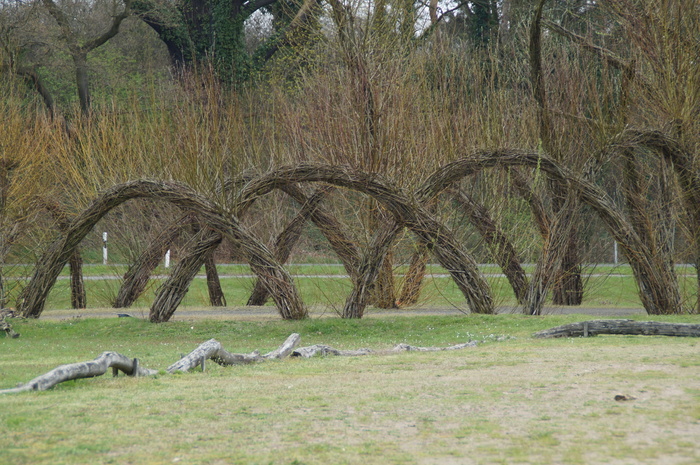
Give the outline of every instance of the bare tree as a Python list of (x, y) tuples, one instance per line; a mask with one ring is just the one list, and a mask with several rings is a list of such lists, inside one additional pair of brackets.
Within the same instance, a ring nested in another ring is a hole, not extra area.
[(88, 54), (103, 45), (118, 33), (121, 24), (131, 13), (131, 6), (132, 0), (115, 1), (112, 6), (112, 21), (104, 30), (92, 37), (86, 39), (82, 38), (80, 33), (73, 25), (70, 17), (52, 0), (41, 0), (43, 5), (54, 19), (60, 28), (62, 41), (64, 42), (73, 61), (75, 72), (75, 77), (81, 110), (84, 115), (88, 115), (90, 111), (90, 95), (88, 65)]

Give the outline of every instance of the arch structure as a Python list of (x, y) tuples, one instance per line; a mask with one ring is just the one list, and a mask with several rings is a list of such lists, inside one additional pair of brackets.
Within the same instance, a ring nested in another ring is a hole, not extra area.
[[(83, 263), (80, 249), (76, 247), (68, 262), (69, 266), (70, 282), (71, 306), (75, 309), (87, 308), (87, 296), (84, 284), (82, 268)], [(56, 200), (43, 197), (37, 199), (37, 203), (43, 207), (50, 215), (56, 223), (57, 229), (62, 233), (69, 224), (68, 216), (59, 203)]]
[[(461, 248), (448, 228), (433, 218), (425, 206), (441, 193), (449, 189), (464, 177), (492, 167), (508, 167), (514, 165), (537, 166), (539, 156), (517, 151), (481, 151), (462, 160), (465, 165), (451, 164), (437, 171), (423, 186), (410, 196), (377, 175), (369, 175), (349, 167), (312, 164), (305, 164), (276, 170), (249, 181), (237, 196), (241, 205), (246, 205), (274, 189), (283, 189), (287, 183), (300, 183), (321, 182), (358, 191), (371, 196), (393, 214), (394, 220), (376, 232), (360, 263), (358, 277), (343, 309), (343, 316), (347, 318), (361, 318), (369, 300), (369, 296), (385, 256), (404, 226), (412, 230), (421, 242), (429, 247), (441, 265), (451, 273), (453, 279), (465, 297), (472, 313), (492, 313), (494, 309), (489, 287), (478, 270), (474, 259)], [(539, 314), (553, 273), (552, 263), (556, 263), (557, 242), (552, 240), (551, 247), (546, 247), (549, 254), (538, 269), (537, 277), (528, 288), (524, 274), (515, 278), (521, 277), (521, 298), (528, 314)], [(553, 237), (566, 236), (564, 231), (553, 230)]]
[[(302, 204), (300, 215), (304, 215), (304, 208), (309, 207), (308, 215), (321, 231), (341, 259), (353, 281), (353, 292), (348, 296), (343, 312), (344, 318), (362, 318), (384, 257), (404, 225), (414, 230), (420, 241), (430, 246), (440, 262), (451, 272), (453, 278), (464, 295), (472, 312), (481, 313), (493, 313), (494, 307), (488, 284), (478, 271), (475, 261), (461, 249), (451, 233), (440, 223), (419, 207), (419, 212), (414, 212), (416, 205), (411, 198), (379, 176), (371, 175), (347, 167), (316, 164), (303, 164), (298, 166), (282, 168), (256, 177), (249, 174), (244, 178), (229, 181), (224, 188), (234, 211), (239, 215), (248, 210), (257, 199), (277, 189), (284, 192)], [(353, 245), (339, 233), (340, 225), (311, 200), (304, 197), (297, 185), (318, 182), (354, 190), (373, 197), (386, 208), (394, 213), (395, 221), (377, 232), (368, 250), (360, 258)], [(173, 280), (184, 281), (173, 273)]]
[(477, 170), (497, 166), (527, 166), (541, 170), (554, 179), (567, 183), (569, 189), (576, 192), (580, 200), (597, 213), (610, 233), (620, 246), (633, 271), (642, 303), (649, 314), (675, 314), (683, 312), (681, 300), (676, 288), (667, 286), (668, 279), (673, 279), (673, 270), (669, 263), (657, 261), (652, 247), (639, 237), (634, 228), (617, 207), (607, 193), (594, 184), (575, 175), (570, 171), (547, 157), (535, 153), (514, 151), (496, 151), (492, 152), (480, 152), (471, 157), (461, 159), (441, 167), (430, 177), (418, 192), (418, 197), (429, 198), (463, 177), (472, 174)]
[[(357, 277), (352, 295), (348, 297), (343, 317), (360, 318), (368, 299), (368, 291), (376, 277), (375, 273), (401, 228), (406, 226), (429, 248), (443, 267), (448, 270), (465, 297), (471, 311), (477, 313), (494, 313), (494, 306), (489, 285), (479, 271), (473, 258), (461, 248), (451, 231), (431, 215), (425, 205), (464, 177), (488, 168), (525, 166), (543, 171), (553, 179), (563, 183), (600, 216), (609, 231), (621, 247), (633, 270), (643, 305), (650, 314), (680, 313), (680, 299), (664, 286), (659, 277), (659, 267), (648, 247), (606, 193), (596, 185), (575, 175), (552, 160), (537, 153), (511, 150), (477, 152), (439, 168), (411, 195), (378, 175), (365, 173), (349, 167), (318, 164), (305, 164), (277, 169), (259, 176), (247, 179), (232, 192), (234, 211), (244, 211), (258, 198), (276, 189), (289, 190), (291, 186), (308, 183), (321, 183), (353, 190), (372, 197), (391, 213), (393, 220), (378, 232), (357, 266)], [(306, 312), (290, 276), (265, 246), (248, 233), (233, 215), (225, 216), (216, 205), (185, 186), (179, 184), (145, 180), (126, 183), (109, 189), (71, 223), (64, 236), (52, 244), (39, 263), (29, 284), (22, 294), (19, 310), (26, 317), (38, 317), (43, 310), (44, 302), (60, 271), (72, 252), (98, 220), (114, 207), (134, 198), (150, 198), (170, 202), (187, 212), (195, 213), (209, 229), (228, 237), (245, 251), (253, 271), (262, 279), (269, 294), (274, 300), (283, 318), (304, 318)]]
[(378, 272), (376, 264), (381, 265), (386, 252), (403, 225), (408, 228), (422, 241), (427, 244), (441, 265), (448, 270), (456, 284), (465, 297), (470, 310), (475, 313), (493, 313), (495, 309), (490, 287), (479, 271), (475, 260), (463, 250), (449, 229), (431, 215), (421, 200), (407, 194), (377, 174), (368, 174), (350, 167), (319, 164), (301, 164), (296, 166), (281, 168), (265, 174), (247, 183), (238, 194), (238, 201), (244, 205), (263, 195), (292, 183), (300, 184), (320, 182), (357, 191), (372, 197), (392, 214), (395, 223), (386, 226), (375, 235), (369, 250), (365, 253), (359, 268), (359, 279), (345, 305), (343, 316), (349, 318), (360, 318), (367, 302), (369, 292)]
[[(329, 186), (318, 189), (310, 198), (297, 186), (289, 185), (282, 191), (302, 206), (297, 216), (280, 234), (275, 245), (274, 256), (280, 264), (284, 264), (301, 233), (301, 229), (308, 219), (318, 228), (342, 262), (350, 276), (355, 280), (359, 256), (354, 244), (343, 234), (341, 224), (329, 213), (324, 211), (319, 203), (331, 190)], [(198, 270), (205, 265), (211, 306), (225, 306), (225, 300), (219, 284), (212, 255), (220, 242), (212, 238), (202, 237), (200, 241), (195, 241), (168, 278), (157, 290), (156, 295), (149, 312), (149, 319), (154, 322), (168, 321), (184, 297)], [(125, 277), (120, 293), (125, 289), (133, 289), (136, 291), (129, 294), (132, 299), (144, 289), (150, 274), (164, 252), (162, 241), (156, 240), (132, 266)], [(263, 280), (257, 279), (247, 305), (263, 305), (269, 295)], [(233, 186), (239, 186), (253, 178), (249, 174), (226, 184), (227, 192), (231, 192)], [(252, 202), (235, 210), (235, 215), (239, 218), (245, 215)], [(212, 297), (212, 287), (217, 291), (218, 301)], [(210, 277), (216, 277), (216, 286), (211, 286)]]
[[(682, 192), (682, 198), (685, 211), (690, 224), (689, 230), (691, 237), (693, 260), (696, 270), (696, 287), (700, 292), (700, 175), (695, 158), (689, 149), (682, 144), (679, 139), (659, 130), (648, 130), (626, 129), (614, 140), (612, 145), (613, 149), (625, 152), (641, 147), (651, 150), (654, 154), (670, 164), (675, 173), (677, 180)], [(661, 264), (669, 268), (662, 271), (670, 278), (676, 279), (672, 266), (669, 266), (670, 260)], [(700, 297), (697, 297), (694, 312), (700, 312)], [(665, 256), (660, 258), (665, 261)]]
[(286, 319), (299, 319), (307, 316), (307, 312), (289, 274), (283, 267), (279, 265), (267, 248), (253, 237), (233, 216), (225, 216), (216, 205), (184, 185), (161, 181), (139, 180), (117, 185), (103, 193), (66, 228), (64, 235), (53, 243), (37, 264), (30, 282), (21, 294), (18, 309), (21, 314), (26, 317), (38, 318), (43, 311), (46, 299), (61, 270), (77, 246), (100, 219), (114, 208), (130, 200), (138, 198), (147, 198), (169, 202), (183, 210), (197, 215), (207, 227), (224, 235), (239, 245), (248, 257), (251, 268), (265, 283), (278, 308), (282, 317)]
[[(358, 191), (373, 197), (392, 213), (397, 223), (407, 226), (423, 241), (431, 246), (433, 252), (444, 267), (449, 270), (468, 302), (472, 311), (487, 313), (493, 311), (489, 288), (475, 267), (474, 261), (463, 253), (446, 228), (432, 218), (422, 206), (465, 177), (490, 168), (499, 167), (506, 168), (522, 166), (543, 171), (553, 179), (562, 182), (585, 204), (598, 214), (611, 234), (619, 244), (633, 271), (642, 303), (649, 314), (675, 314), (683, 311), (680, 297), (675, 287), (666, 285), (674, 273), (668, 263), (659, 263), (650, 245), (644, 241), (606, 192), (594, 184), (577, 176), (551, 159), (538, 153), (514, 150), (479, 151), (437, 169), (410, 198), (377, 175), (369, 175), (347, 167), (307, 164), (278, 169), (252, 180), (241, 189), (238, 199), (244, 205), (257, 197), (291, 183), (321, 182)], [(379, 231), (360, 265), (360, 279), (353, 291), (357, 308), (351, 308), (353, 296), (349, 297), (344, 310), (345, 317), (361, 317), (363, 291), (376, 276), (372, 270), (376, 269), (399, 229), (394, 225), (388, 225), (385, 230)], [(676, 162), (682, 183), (697, 186), (700, 182), (688, 167), (687, 157), (681, 157), (683, 153), (655, 134), (646, 136), (646, 145), (658, 147), (662, 155)]]

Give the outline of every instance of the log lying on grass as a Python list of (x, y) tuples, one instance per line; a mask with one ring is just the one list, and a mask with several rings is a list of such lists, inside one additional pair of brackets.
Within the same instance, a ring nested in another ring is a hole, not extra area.
[(62, 365), (34, 379), (23, 385), (10, 389), (0, 390), (0, 394), (9, 393), (15, 393), (27, 391), (44, 391), (60, 383), (70, 380), (100, 376), (104, 374), (111, 368), (116, 376), (117, 371), (121, 371), (130, 376), (149, 376), (157, 374), (157, 371), (145, 368), (139, 364), (137, 359), (131, 359), (121, 354), (114, 352), (104, 352), (95, 359), (91, 361)]
[(317, 344), (312, 346), (304, 347), (294, 350), (291, 355), (294, 357), (310, 358), (318, 355), (325, 356), (329, 355), (338, 356), (357, 356), (368, 355), (374, 353), (371, 349), (347, 350), (339, 350), (329, 346), (321, 344)]
[(413, 351), (428, 352), (439, 351), (458, 350), (470, 347), (476, 347), (477, 343), (476, 340), (461, 344), (445, 347), (422, 347), (412, 346), (404, 343), (398, 344), (392, 349), (388, 351), (374, 351), (370, 349), (348, 350), (339, 350), (329, 346), (319, 344), (300, 348), (293, 351), (291, 355), (297, 357), (310, 358), (317, 355), (350, 356), (360, 356), (374, 354), (381, 354), (395, 352)]
[[(325, 355), (357, 356), (362, 355), (410, 351), (434, 351), (455, 350), (477, 346), (475, 341), (447, 347), (418, 347), (405, 344), (399, 344), (389, 351), (373, 351), (369, 349), (363, 349), (352, 351), (341, 351), (325, 345), (316, 345), (294, 350), (300, 341), (300, 334), (293, 333), (275, 350), (264, 355), (256, 351), (249, 354), (232, 354), (225, 350), (219, 341), (211, 339), (201, 344), (189, 354), (168, 368), (167, 373), (185, 372), (200, 365), (204, 371), (204, 361), (210, 359), (223, 366), (247, 364), (270, 359), (282, 359), (291, 355), (307, 358), (320, 354)], [(158, 371), (144, 368), (140, 366), (137, 359), (131, 359), (115, 352), (105, 352), (92, 361), (60, 366), (16, 388), (0, 390), (0, 394), (25, 392), (26, 391), (44, 391), (64, 381), (99, 376), (105, 374), (109, 368), (113, 368), (115, 376), (119, 370), (130, 376), (154, 376)]]
[(536, 338), (577, 337), (582, 337), (595, 336), (601, 334), (624, 335), (652, 335), (667, 336), (690, 337), (700, 337), (700, 324), (686, 324), (648, 321), (638, 321), (626, 319), (621, 320), (593, 320), (568, 324), (545, 330), (532, 334)]
[(186, 372), (195, 367), (200, 365), (204, 371), (204, 361), (210, 359), (221, 366), (248, 364), (270, 359), (281, 359), (289, 356), (300, 340), (300, 335), (296, 333), (292, 333), (279, 348), (265, 355), (260, 355), (257, 350), (249, 354), (232, 354), (225, 350), (219, 341), (212, 339), (203, 343), (189, 354), (167, 368), (168, 373), (181, 372)]
[(412, 351), (427, 352), (441, 351), (460, 350), (465, 348), (476, 347), (478, 343), (475, 341), (471, 341), (461, 344), (444, 347), (423, 347), (413, 346), (403, 343), (398, 344), (391, 350), (394, 352)]

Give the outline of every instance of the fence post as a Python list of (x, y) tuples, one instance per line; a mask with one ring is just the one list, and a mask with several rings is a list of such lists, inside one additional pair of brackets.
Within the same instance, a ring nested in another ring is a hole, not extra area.
[(106, 265), (108, 262), (108, 251), (107, 242), (108, 234), (107, 232), (103, 232), (102, 239), (103, 237), (103, 265)]

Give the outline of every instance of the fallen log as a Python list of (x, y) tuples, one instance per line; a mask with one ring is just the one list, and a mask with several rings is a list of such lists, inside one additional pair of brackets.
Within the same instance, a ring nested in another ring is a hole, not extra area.
[(294, 333), (288, 337), (282, 345), (275, 350), (263, 356), (264, 359), (281, 359), (286, 357), (290, 355), (295, 347), (297, 346), (301, 339), (300, 334)]
[(638, 321), (626, 319), (619, 320), (593, 320), (563, 325), (534, 333), (533, 338), (581, 337), (595, 336), (600, 334), (623, 335), (645, 335), (691, 337), (700, 337), (700, 324), (688, 324), (647, 321)]
[(297, 349), (292, 352), (291, 356), (295, 357), (310, 358), (318, 355), (325, 356), (329, 355), (338, 356), (361, 356), (376, 353), (370, 349), (348, 350), (341, 350), (333, 348), (333, 347), (321, 344), (316, 344), (316, 345), (304, 347)]
[(115, 377), (120, 370), (129, 376), (149, 376), (157, 374), (158, 371), (145, 368), (140, 365), (137, 359), (131, 359), (121, 354), (114, 352), (104, 352), (95, 359), (91, 361), (62, 365), (26, 383), (15, 388), (0, 390), (0, 394), (30, 391), (44, 391), (60, 383), (71, 380), (100, 376), (104, 374), (112, 367)]
[[(476, 341), (445, 347), (419, 347), (401, 343), (387, 351), (374, 351), (370, 349), (348, 350), (340, 350), (320, 344), (294, 350), (300, 340), (300, 335), (294, 332), (277, 349), (264, 355), (256, 351), (249, 354), (233, 354), (225, 350), (219, 341), (211, 339), (201, 344), (191, 352), (167, 368), (167, 373), (186, 372), (197, 366), (201, 366), (203, 371), (205, 360), (212, 360), (216, 363), (224, 366), (254, 363), (270, 359), (282, 359), (289, 356), (308, 358), (318, 355), (355, 356), (392, 353), (408, 351), (437, 351), (456, 350), (477, 346)], [(132, 359), (115, 352), (105, 352), (92, 361), (59, 366), (51, 371), (15, 388), (0, 390), (0, 394), (47, 390), (60, 383), (71, 380), (100, 376), (106, 373), (111, 367), (115, 377), (120, 370), (129, 376), (154, 376), (158, 371), (145, 368), (140, 365), (137, 359)]]
[(216, 363), (223, 366), (247, 364), (253, 363), (269, 359), (281, 359), (289, 356), (300, 340), (299, 334), (293, 333), (286, 339), (282, 345), (275, 350), (265, 355), (260, 355), (257, 350), (249, 354), (234, 354), (230, 353), (224, 349), (220, 342), (215, 339), (211, 339), (201, 344), (189, 354), (173, 364), (167, 369), (167, 373), (186, 372), (197, 366), (201, 366), (203, 371), (205, 367), (205, 361), (210, 359)]
[(325, 345), (319, 344), (300, 348), (293, 351), (291, 355), (296, 357), (309, 358), (319, 355), (324, 356), (330, 355), (337, 356), (361, 356), (373, 354), (384, 354), (394, 352), (415, 351), (426, 352), (441, 351), (458, 350), (470, 347), (476, 347), (477, 341), (471, 341), (466, 343), (445, 347), (423, 347), (413, 346), (403, 343), (398, 344), (388, 351), (374, 351), (370, 349), (346, 350), (341, 350)]
[(472, 347), (477, 347), (477, 341), (469, 341), (469, 342), (451, 346), (443, 347), (423, 347), (413, 346), (403, 343), (397, 344), (392, 350), (393, 352), (410, 351), (431, 352), (438, 351), (442, 351), (459, 350)]

